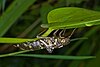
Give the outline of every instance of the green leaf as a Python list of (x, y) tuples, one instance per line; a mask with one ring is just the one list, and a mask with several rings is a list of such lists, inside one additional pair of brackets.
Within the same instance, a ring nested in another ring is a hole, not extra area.
[(35, 0), (14, 0), (14, 1), (3, 14), (0, 18), (0, 36), (3, 36), (5, 33), (17, 19), (27, 10), (27, 8), (35, 2)]
[(64, 59), (65, 60), (67, 59), (70, 60), (68, 59), (73, 60), (81, 60), (86, 59), (97, 58), (94, 56), (68, 56), (56, 55), (45, 55), (33, 54), (18, 54), (16, 55), (12, 55), (15, 56), (19, 56), (32, 57), (42, 58), (55, 59)]
[(0, 43), (20, 43), (30, 41), (35, 41), (37, 39), (27, 39), (15, 38), (0, 38)]
[(49, 26), (47, 27), (54, 29), (58, 29), (67, 28), (65, 29), (72, 28), (76, 28), (88, 26), (91, 26), (100, 24), (100, 12), (90, 10), (81, 8), (73, 7), (63, 7), (65, 8), (61, 8), (55, 9), (49, 12), (49, 13), (47, 17), (48, 21), (48, 25), (41, 26), (43, 27), (47, 26), (45, 27)]

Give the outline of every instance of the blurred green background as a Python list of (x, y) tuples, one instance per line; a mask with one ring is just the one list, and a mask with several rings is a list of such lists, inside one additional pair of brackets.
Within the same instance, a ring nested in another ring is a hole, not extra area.
[[(48, 12), (56, 8), (63, 7), (79, 7), (93, 10), (98, 11), (100, 11), (100, 0), (32, 0), (28, 1), (22, 0), (0, 0), (0, 19), (5, 19), (2, 21), (0, 21), (0, 37), (4, 37), (23, 38), (35, 38), (37, 34), (46, 29), (40, 27), (41, 24), (49, 23), (47, 21), (47, 16)], [(88, 37), (88, 39), (84, 40), (80, 40), (71, 42), (69, 45), (59, 49), (55, 49), (52, 55), (73, 55), (90, 56), (92, 55), (97, 57), (96, 59), (86, 60), (65, 60), (43, 59), (39, 58), (21, 57), (8, 57), (0, 58), (0, 67), (43, 67), (64, 67), (100, 67), (100, 41), (99, 43), (100, 35), (100, 26), (91, 26), (93, 27), (78, 28), (76, 32), (75, 33), (72, 38), (84, 37)], [(11, 45), (4, 44), (0, 44), (0, 54), (3, 54), (17, 51), (20, 50), (16, 48)], [(45, 49), (43, 50), (39, 50), (32, 52), (27, 52), (30, 54), (46, 54), (50, 55), (49, 54)], [(14, 1), (19, 2), (12, 5), (11, 5)], [(6, 16), (8, 18), (2, 18)], [(18, 9), (18, 11), (14, 11), (17, 9)], [(2, 22), (5, 22), (3, 25)], [(16, 17), (14, 16), (19, 15)], [(26, 5), (27, 4), (29, 5)], [(11, 10), (12, 9), (14, 10)]]

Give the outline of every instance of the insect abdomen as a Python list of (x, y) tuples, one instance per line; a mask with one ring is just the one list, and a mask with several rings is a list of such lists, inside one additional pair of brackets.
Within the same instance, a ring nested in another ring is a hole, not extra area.
[(23, 50), (34, 50), (39, 49), (43, 49), (43, 46), (41, 46), (41, 43), (38, 39), (37, 41), (29, 42), (27, 42), (15, 45), (17, 47), (18, 47)]
[(53, 53), (52, 52), (55, 48), (59, 48), (63, 47), (64, 43), (63, 45), (61, 40), (63, 39), (52, 37), (45, 37), (47, 38), (42, 38), (33, 42), (28, 42), (20, 44), (17, 44), (16, 46), (23, 50), (36, 50), (46, 48), (46, 49), (49, 53)]

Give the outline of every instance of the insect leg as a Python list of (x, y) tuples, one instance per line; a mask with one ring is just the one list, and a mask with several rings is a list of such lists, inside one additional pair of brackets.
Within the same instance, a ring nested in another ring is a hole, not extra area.
[(65, 35), (66, 29), (63, 30), (65, 31), (61, 34), (64, 35)]
[(38, 38), (45, 38), (40, 36), (47, 30), (45, 30), (43, 31), (36, 36)]
[[(64, 35), (65, 31), (67, 31), (65, 29), (63, 30), (59, 33), (59, 36), (60, 38), (65, 38), (61, 36)], [(63, 33), (64, 32), (64, 33)], [(63, 34), (62, 34), (63, 33)]]
[(58, 37), (56, 35), (58, 31), (57, 29), (53, 34), (54, 37)]
[(68, 37), (70, 40), (70, 38), (74, 33), (76, 29), (77, 28), (75, 28)]

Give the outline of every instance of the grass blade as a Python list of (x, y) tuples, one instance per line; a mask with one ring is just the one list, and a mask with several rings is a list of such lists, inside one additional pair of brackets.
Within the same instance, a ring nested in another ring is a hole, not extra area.
[(37, 39), (27, 39), (15, 38), (0, 38), (0, 43), (18, 43), (30, 41), (35, 41)]
[(4, 35), (5, 33), (17, 19), (27, 10), (27, 8), (35, 2), (35, 0), (14, 0), (14, 1), (3, 14), (0, 18), (0, 37)]
[(43, 58), (54, 59), (58, 59), (71, 60), (82, 60), (86, 59), (97, 58), (94, 56), (68, 56), (56, 55), (45, 55), (33, 54), (18, 54), (13, 56), (19, 56), (32, 57)]
[(0, 57), (5, 57), (14, 55), (22, 53), (29, 52), (31, 50), (23, 50), (25, 51), (21, 51), (12, 53), (0, 55)]

